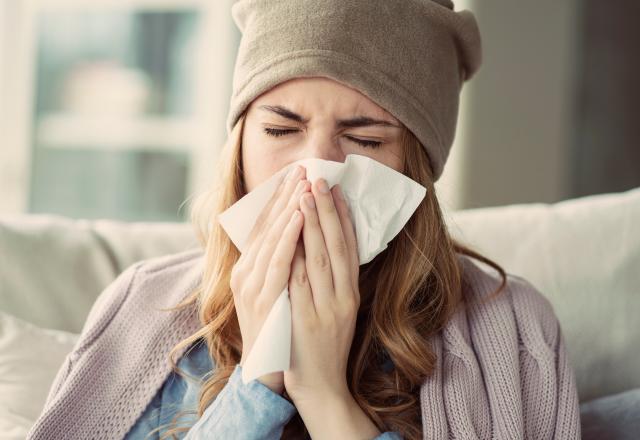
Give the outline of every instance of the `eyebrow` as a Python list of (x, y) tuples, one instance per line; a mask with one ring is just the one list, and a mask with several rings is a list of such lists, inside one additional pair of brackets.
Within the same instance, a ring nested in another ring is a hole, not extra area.
[[(375, 119), (367, 116), (358, 116), (353, 118), (338, 120), (335, 125), (339, 128), (352, 128), (372, 126), (383, 126), (400, 128), (399, 125), (386, 120)], [(279, 105), (274, 106), (268, 105), (261, 105), (259, 109), (275, 113), (283, 117), (299, 123), (307, 123), (310, 119), (306, 119), (283, 106)]]

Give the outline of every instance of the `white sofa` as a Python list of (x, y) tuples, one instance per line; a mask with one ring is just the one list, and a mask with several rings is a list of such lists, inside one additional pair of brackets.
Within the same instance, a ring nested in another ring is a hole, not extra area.
[[(507, 271), (525, 277), (550, 299), (560, 320), (576, 375), (581, 402), (640, 387), (640, 255), (640, 187), (626, 192), (585, 197), (552, 204), (525, 204), (456, 211), (445, 214), (453, 235), (500, 263)], [(0, 377), (6, 380), (0, 382), (0, 433), (11, 439), (24, 438), (30, 425), (40, 412), (50, 384), (60, 364), (73, 345), (94, 300), (104, 287), (129, 265), (141, 259), (198, 247), (190, 223), (128, 223), (112, 221), (75, 220), (53, 215), (22, 215), (0, 218)]]

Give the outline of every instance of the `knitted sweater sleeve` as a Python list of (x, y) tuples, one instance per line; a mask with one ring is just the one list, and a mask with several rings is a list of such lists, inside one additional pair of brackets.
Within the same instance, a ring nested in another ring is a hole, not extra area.
[(128, 294), (136, 273), (142, 262), (138, 262), (130, 266), (122, 272), (109, 284), (105, 287), (91, 307), (79, 338), (71, 351), (66, 357), (58, 371), (50, 388), (44, 406), (45, 409), (50, 407), (59, 391), (61, 390), (73, 367), (74, 362), (87, 347), (99, 337), (113, 317)]
[[(255, 379), (245, 384), (242, 380), (242, 367), (238, 364), (226, 385), (196, 423), (192, 426), (183, 440), (204, 440), (214, 438), (236, 438), (262, 440), (272, 440), (280, 439), (285, 426), (296, 412), (295, 406), (286, 399)], [(402, 438), (396, 432), (384, 432), (373, 440), (398, 440)]]
[[(507, 289), (496, 298), (486, 302), (470, 304), (456, 313), (438, 338), (433, 338), (433, 346), (436, 357), (436, 371), (424, 382), (421, 397), (425, 438), (510, 438), (533, 439), (539, 438), (580, 440), (580, 417), (574, 372), (570, 364), (560, 324), (548, 299), (529, 282), (521, 277), (509, 274)], [(477, 275), (472, 281), (476, 289), (484, 295), (497, 289), (498, 281)]]
[(512, 305), (521, 343), (519, 364), (521, 388), (522, 410), (525, 438), (581, 439), (579, 403), (576, 383), (573, 369), (570, 363), (562, 328), (551, 303), (534, 285), (520, 276), (510, 275), (514, 280), (515, 290), (512, 297)]

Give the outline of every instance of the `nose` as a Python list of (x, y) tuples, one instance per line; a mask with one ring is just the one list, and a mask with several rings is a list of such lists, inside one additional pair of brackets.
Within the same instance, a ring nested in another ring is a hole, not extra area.
[(315, 136), (309, 138), (304, 149), (304, 158), (316, 158), (333, 161), (344, 162), (346, 158), (346, 155), (339, 143), (333, 138), (326, 136), (321, 137), (319, 136)]

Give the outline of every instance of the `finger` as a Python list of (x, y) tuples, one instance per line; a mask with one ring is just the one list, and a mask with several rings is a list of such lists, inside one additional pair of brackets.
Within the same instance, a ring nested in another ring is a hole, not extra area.
[(257, 251), (254, 261), (248, 260), (248, 265), (251, 269), (250, 278), (247, 283), (249, 291), (259, 292), (264, 283), (269, 264), (273, 256), (278, 243), (282, 238), (283, 232), (291, 216), (298, 207), (298, 202), (299, 198), (303, 192), (308, 191), (309, 182), (305, 180), (298, 182), (298, 186), (296, 190), (289, 200), (287, 205), (282, 211), (274, 223), (268, 229), (266, 233), (256, 239), (260, 243), (260, 247)]
[(318, 216), (324, 239), (329, 256), (331, 270), (336, 295), (351, 291), (352, 287), (351, 280), (351, 262), (346, 240), (343, 234), (342, 227), (336, 206), (325, 179), (318, 179), (315, 183), (312, 189), (316, 200)]
[(292, 320), (295, 322), (298, 318), (305, 322), (316, 314), (312, 293), (307, 273), (305, 261), (305, 253), (302, 241), (299, 238), (296, 248), (293, 259), (289, 281), (289, 289), (292, 312)]
[(247, 239), (247, 243), (251, 243), (256, 236), (264, 225), (267, 217), (271, 211), (273, 206), (276, 201), (281, 195), (283, 191), (288, 180), (286, 175), (281, 175), (280, 180), (275, 190), (267, 203), (261, 211)]
[(237, 276), (243, 279), (250, 276), (256, 252), (259, 247), (256, 243), (256, 239), (263, 231), (267, 222), (267, 218), (271, 213), (275, 203), (284, 193), (288, 180), (288, 174), (282, 174), (278, 185), (265, 206), (261, 211), (254, 224), (246, 242), (247, 246), (241, 254), (233, 269)]
[(253, 243), (254, 239), (258, 236), (272, 217), (274, 211), (274, 207), (277, 206), (277, 202), (284, 197), (290, 192), (292, 186), (296, 181), (293, 173), (298, 169), (292, 168), (289, 172), (281, 177), (281, 180), (277, 188), (274, 192), (256, 220), (256, 222), (248, 239), (248, 243)]
[(300, 207), (305, 217), (305, 222), (302, 232), (305, 254), (305, 263), (314, 302), (317, 313), (322, 315), (330, 311), (335, 297), (333, 280), (329, 255), (325, 243), (325, 239), (320, 224), (314, 195), (311, 193), (307, 193), (302, 196), (300, 203)]
[(336, 203), (336, 206), (342, 227), (344, 237), (346, 241), (349, 252), (349, 257), (351, 272), (351, 281), (355, 292), (358, 291), (359, 264), (359, 258), (357, 238), (349, 210), (349, 207), (344, 197), (341, 187), (337, 183), (332, 189)]
[[(297, 166), (292, 171), (293, 173), (288, 175), (283, 183), (282, 188), (278, 195), (273, 201), (268, 211), (263, 211), (265, 219), (260, 222), (260, 226), (256, 234), (249, 243), (249, 248), (245, 251), (246, 255), (245, 257), (248, 267), (252, 267), (255, 263), (256, 257), (268, 232), (272, 225), (283, 212), (283, 205), (288, 203), (292, 196), (298, 190), (301, 180), (306, 174), (306, 170), (303, 167)], [(285, 215), (289, 216), (294, 212), (291, 210)]]
[(295, 210), (288, 222), (286, 227), (269, 263), (262, 291), (256, 300), (261, 302), (265, 307), (270, 308), (287, 285), (290, 276), (292, 260), (303, 223), (303, 217), (299, 210)]

